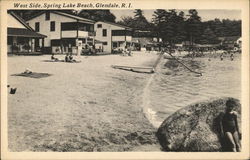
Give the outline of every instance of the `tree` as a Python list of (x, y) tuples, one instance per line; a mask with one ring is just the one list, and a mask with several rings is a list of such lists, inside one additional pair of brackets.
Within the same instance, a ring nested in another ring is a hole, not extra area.
[(134, 17), (135, 19), (139, 19), (144, 17), (145, 18), (143, 15), (143, 11), (141, 9), (137, 9), (133, 12), (135, 13)]
[(121, 20), (116, 23), (127, 26), (134, 28), (135, 24), (135, 22), (133, 18), (134, 17), (128, 16), (124, 16), (120, 19), (123, 19)]
[(153, 28), (153, 32), (156, 33), (157, 37), (157, 41), (159, 42), (159, 38), (162, 38), (162, 34), (164, 29), (164, 22), (166, 21), (166, 17), (165, 17), (167, 13), (167, 11), (162, 9), (158, 9), (154, 11), (153, 17), (152, 21), (154, 25)]
[(176, 43), (180, 43), (186, 40), (187, 39), (187, 35), (185, 22), (184, 13), (183, 11), (180, 11), (177, 17), (175, 17), (176, 19), (176, 36), (175, 41)]
[(116, 22), (118, 23), (126, 26), (128, 26), (136, 30), (152, 30), (153, 25), (147, 21), (147, 20), (143, 14), (143, 11), (139, 9), (137, 9), (133, 12), (135, 13), (134, 17), (128, 16), (123, 16), (121, 21)]
[(215, 44), (219, 42), (216, 35), (214, 33), (208, 26), (204, 31), (204, 33), (202, 35), (202, 39), (200, 41), (201, 44)]
[(109, 11), (111, 10), (81, 10), (78, 15), (79, 16), (84, 18), (91, 19), (95, 21), (102, 21), (115, 22), (116, 17), (114, 17), (116, 16)]
[(158, 37), (162, 38), (163, 42), (171, 46), (174, 44), (182, 42), (186, 38), (185, 23), (184, 12), (179, 12), (179, 14), (176, 10), (172, 9), (173, 10), (157, 10), (155, 11), (153, 17), (154, 15), (153, 21), (155, 25), (156, 30)]
[(9, 10), (11, 11), (15, 13), (15, 14), (19, 16), (25, 20), (26, 20), (34, 15), (38, 14), (42, 12), (41, 10)]
[(144, 30), (148, 30), (149, 28), (149, 23), (143, 14), (143, 11), (141, 9), (137, 9), (133, 12), (135, 13), (134, 18), (134, 20), (133, 25), (134, 29)]
[(199, 15), (198, 17), (198, 12), (194, 9), (190, 9), (189, 12), (188, 18), (186, 22), (186, 26), (188, 37), (191, 43), (192, 44), (198, 41), (199, 41), (200, 36), (202, 32), (202, 30), (201, 25), (202, 25), (201, 21), (201, 17)]

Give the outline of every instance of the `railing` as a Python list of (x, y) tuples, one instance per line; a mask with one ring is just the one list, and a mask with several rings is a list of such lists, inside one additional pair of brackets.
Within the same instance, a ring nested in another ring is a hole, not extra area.
[(70, 38), (77, 37), (77, 31), (76, 30), (72, 30), (70, 31), (62, 31), (62, 38)]
[(95, 36), (95, 32), (88, 32), (88, 36)]
[[(77, 37), (77, 30), (71, 30), (69, 31), (62, 31), (62, 37), (65, 38), (70, 38)], [(78, 37), (86, 37), (95, 36), (95, 32), (91, 32), (78, 30)]]

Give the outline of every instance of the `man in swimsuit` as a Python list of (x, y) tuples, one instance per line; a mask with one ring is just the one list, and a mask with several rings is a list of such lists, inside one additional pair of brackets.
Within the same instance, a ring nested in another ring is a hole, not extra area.
[(228, 100), (226, 103), (226, 112), (223, 117), (221, 123), (221, 133), (222, 137), (225, 137), (228, 142), (229, 142), (231, 150), (234, 152), (238, 151), (239, 153), (241, 149), (239, 137), (242, 135), (240, 134), (237, 119), (237, 112), (233, 111), (233, 110), (237, 104), (232, 100)]

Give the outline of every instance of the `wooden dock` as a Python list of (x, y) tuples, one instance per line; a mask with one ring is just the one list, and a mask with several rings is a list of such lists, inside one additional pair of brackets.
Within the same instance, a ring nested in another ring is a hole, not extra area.
[(155, 71), (153, 67), (149, 67), (135, 66), (127, 66), (115, 65), (111, 65), (111, 67), (117, 69), (121, 69), (135, 72), (148, 73), (154, 73), (154, 71)]

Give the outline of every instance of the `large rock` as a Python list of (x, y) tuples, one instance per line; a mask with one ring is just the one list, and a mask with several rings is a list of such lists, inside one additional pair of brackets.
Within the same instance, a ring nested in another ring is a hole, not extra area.
[[(161, 125), (158, 130), (156, 134), (161, 145), (163, 150), (168, 151), (189, 151), (193, 152), (198, 151), (203, 152), (225, 151), (225, 147), (223, 139), (220, 138), (219, 126), (220, 118), (225, 112), (226, 102), (229, 98), (222, 98), (220, 99), (212, 100), (207, 102), (199, 103), (191, 105), (179, 110), (167, 118)], [(238, 113), (238, 117), (239, 129), (241, 125), (241, 106), (238, 99), (230, 98), (237, 102), (239, 106), (235, 109)]]

